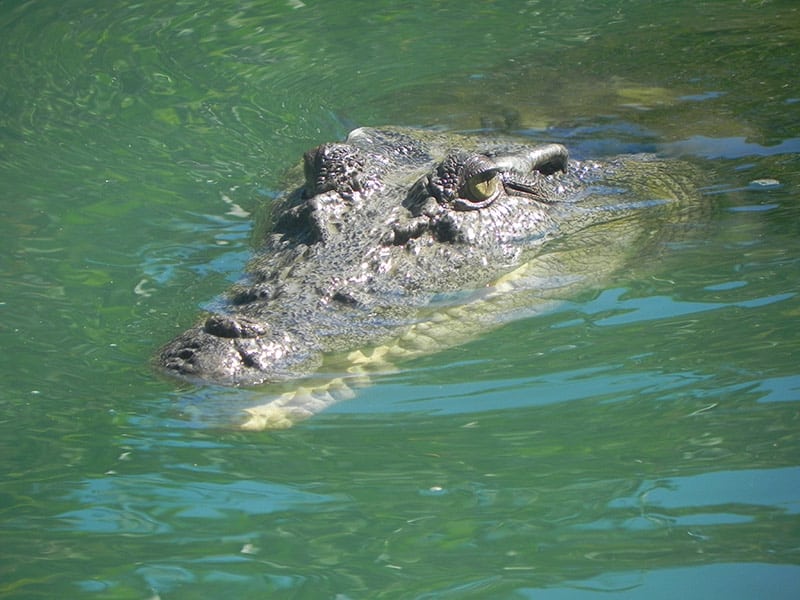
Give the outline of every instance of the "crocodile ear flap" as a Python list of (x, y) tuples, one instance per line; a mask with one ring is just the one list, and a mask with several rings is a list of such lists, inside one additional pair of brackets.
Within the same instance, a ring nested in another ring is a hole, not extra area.
[(521, 173), (538, 172), (545, 176), (554, 174), (559, 171), (566, 172), (568, 163), (569, 154), (567, 148), (560, 144), (545, 144), (520, 153), (497, 157), (494, 159), (498, 167), (507, 170), (517, 171)]
[(569, 158), (568, 150), (562, 144), (547, 144), (536, 148), (530, 152), (529, 157), (531, 161), (531, 168), (545, 175), (550, 175), (558, 171), (566, 172)]

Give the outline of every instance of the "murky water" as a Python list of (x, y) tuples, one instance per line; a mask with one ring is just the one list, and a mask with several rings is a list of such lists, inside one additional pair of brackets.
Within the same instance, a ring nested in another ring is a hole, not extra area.
[[(75, 2), (0, 2), (0, 441), (0, 597), (134, 598), (606, 598), (794, 598), (800, 588), (800, 301), (800, 87), (800, 6), (786, 2), (548, 2), (373, 3), (289, 1)], [(707, 177), (702, 190), (713, 211), (704, 232), (630, 268), (546, 314), (517, 321), (460, 347), (420, 359), (293, 430), (268, 433), (242, 433), (224, 423), (258, 393), (178, 384), (155, 373), (149, 362), (154, 351), (240, 276), (251, 247), (252, 216), (282, 188), (282, 172), (314, 144), (341, 138), (352, 126), (389, 124), (510, 131), (533, 139), (564, 142), (579, 157), (649, 150), (694, 161)]]

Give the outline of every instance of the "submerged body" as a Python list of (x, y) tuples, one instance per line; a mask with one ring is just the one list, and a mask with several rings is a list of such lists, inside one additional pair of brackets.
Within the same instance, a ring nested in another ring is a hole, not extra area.
[[(569, 161), (565, 147), (555, 144), (536, 146), (508, 138), (486, 138), (414, 130), (361, 128), (352, 132), (344, 143), (322, 145), (305, 154), (305, 183), (275, 205), (264, 244), (249, 267), (250, 279), (233, 290), (224, 312), (211, 315), (164, 346), (157, 359), (163, 368), (179, 376), (227, 385), (250, 385), (294, 379), (317, 370), (325, 357), (340, 357), (335, 368), (357, 378), (371, 368), (384, 368), (397, 360), (465, 342), (485, 330), (517, 316), (531, 314), (553, 301), (603, 278), (681, 229), (697, 198), (682, 163), (639, 156), (616, 159), (605, 163)], [(324, 407), (353, 387), (346, 378), (334, 377), (313, 389), (299, 388), (250, 411), (247, 428), (285, 426)]]

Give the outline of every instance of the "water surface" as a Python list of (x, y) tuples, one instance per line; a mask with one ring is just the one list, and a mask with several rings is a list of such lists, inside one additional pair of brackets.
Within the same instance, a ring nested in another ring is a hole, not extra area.
[[(423, 2), (202, 1), (124, 3), (74, 0), (70, 2), (0, 2), (0, 444), (0, 598), (609, 598), (794, 598), (800, 586), (800, 331), (800, 209), (797, 191), (800, 180), (800, 9), (792, 2)], [(468, 344), (415, 361), (293, 430), (247, 434), (229, 426), (231, 416), (260, 392), (178, 384), (153, 371), (152, 353), (239, 278), (251, 249), (252, 217), (284, 186), (282, 174), (309, 146), (343, 137), (352, 126), (388, 124), (513, 132), (535, 141), (561, 141), (579, 158), (647, 150), (697, 163), (710, 215), (699, 234), (631, 264), (598, 289), (589, 289), (545, 314), (515, 321)]]

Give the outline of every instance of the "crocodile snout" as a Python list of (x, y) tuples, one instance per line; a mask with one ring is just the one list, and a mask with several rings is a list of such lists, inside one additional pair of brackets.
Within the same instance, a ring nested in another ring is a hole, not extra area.
[(285, 332), (276, 337), (267, 323), (257, 323), (245, 318), (222, 315), (214, 315), (207, 318), (203, 325), (189, 329), (161, 349), (159, 361), (168, 372), (189, 380), (204, 380), (224, 385), (255, 385), (269, 381), (277, 381), (292, 377), (313, 367), (315, 353), (293, 336)]

